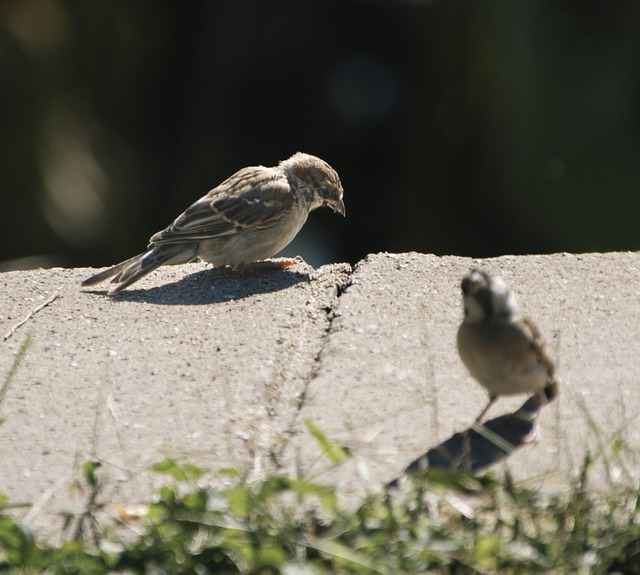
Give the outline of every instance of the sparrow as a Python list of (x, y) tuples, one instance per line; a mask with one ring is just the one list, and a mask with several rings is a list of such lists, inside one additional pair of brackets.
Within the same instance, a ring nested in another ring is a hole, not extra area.
[[(534, 322), (520, 312), (515, 296), (502, 279), (479, 270), (473, 270), (463, 278), (461, 286), (464, 308), (464, 318), (457, 332), (457, 346), (460, 357), (470, 373), (489, 393), (489, 402), (474, 422), (479, 423), (499, 396), (526, 393), (532, 393), (537, 408), (556, 398), (559, 390), (559, 383), (555, 371), (555, 363), (540, 331)], [(522, 413), (528, 419), (530, 414)]]
[(254, 166), (241, 169), (190, 206), (166, 228), (152, 236), (146, 251), (90, 277), (82, 282), (82, 286), (91, 286), (110, 279), (114, 286), (108, 291), (109, 295), (116, 294), (162, 265), (182, 264), (198, 259), (220, 266), (230, 266), (234, 269), (275, 255), (290, 243), (305, 223), (310, 211), (326, 205), (344, 217), (343, 189), (339, 176), (329, 164), (315, 156), (299, 152), (274, 167)]

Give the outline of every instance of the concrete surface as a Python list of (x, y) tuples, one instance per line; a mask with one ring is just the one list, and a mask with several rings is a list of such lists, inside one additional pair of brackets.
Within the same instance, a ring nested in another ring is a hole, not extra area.
[[(82, 291), (78, 283), (94, 269), (32, 270), (0, 274), (0, 383), (4, 378), (28, 332), (35, 338), (0, 407), (0, 488), (13, 502), (32, 501), (36, 505), (20, 512), (27, 525), (45, 530), (59, 524), (59, 510), (81, 504), (70, 488), (84, 460), (100, 459), (108, 488), (104, 497), (113, 502), (131, 502), (148, 494), (154, 480), (147, 467), (166, 457), (185, 459), (213, 468), (237, 466), (256, 478), (277, 470), (299, 471), (320, 481), (340, 483), (345, 492), (359, 493), (367, 486), (379, 486), (401, 475), (406, 466), (463, 464), (475, 469), (506, 465), (516, 477), (550, 489), (562, 489), (580, 466), (587, 450), (595, 455), (594, 485), (607, 488), (639, 477), (640, 254), (628, 253), (503, 257), (486, 261), (410, 253), (371, 255), (356, 265), (336, 264), (314, 270), (303, 263), (285, 270), (256, 269), (236, 272), (193, 264), (162, 269), (113, 299), (100, 290)], [(539, 437), (533, 444), (522, 441), (531, 429), (517, 429), (509, 416), (526, 398), (501, 398), (487, 415), (487, 427), (514, 445), (513, 449), (474, 432), (464, 457), (459, 457), (461, 437), (488, 399), (482, 388), (470, 378), (457, 356), (454, 337), (462, 315), (459, 281), (475, 265), (500, 274), (512, 286), (522, 307), (536, 320), (560, 364), (561, 396), (539, 414)], [(311, 420), (330, 437), (350, 447), (353, 457), (334, 467), (322, 455), (303, 422)], [(14, 326), (55, 293), (60, 295), (2, 341)]]

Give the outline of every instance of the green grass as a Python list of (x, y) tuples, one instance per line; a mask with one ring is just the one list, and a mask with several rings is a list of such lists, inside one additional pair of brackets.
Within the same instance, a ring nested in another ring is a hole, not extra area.
[(122, 508), (115, 518), (99, 521), (105, 503), (101, 498), (100, 465), (86, 461), (78, 485), (86, 498), (83, 512), (66, 515), (60, 545), (40, 541), (8, 514), (0, 499), (0, 572), (25, 573), (271, 573), (275, 574), (460, 573), (640, 573), (640, 512), (637, 490), (629, 488), (604, 496), (591, 495), (585, 488), (591, 463), (588, 457), (572, 488), (563, 495), (544, 494), (516, 484), (508, 474), (499, 478), (491, 473), (479, 476), (447, 471), (432, 471), (407, 480), (400, 490), (371, 492), (355, 509), (342, 509), (334, 488), (281, 474), (251, 484), (237, 471), (224, 469), (226, 487), (201, 486), (204, 469), (170, 460), (157, 464), (152, 471), (166, 478), (151, 502), (129, 514)]
[[(30, 332), (21, 345), (18, 351), (11, 367), (0, 387), (0, 405), (2, 404), (7, 393), (20, 365), (22, 362), (29, 348), (33, 342), (33, 336)], [(4, 418), (0, 417), (0, 426), (4, 422)]]

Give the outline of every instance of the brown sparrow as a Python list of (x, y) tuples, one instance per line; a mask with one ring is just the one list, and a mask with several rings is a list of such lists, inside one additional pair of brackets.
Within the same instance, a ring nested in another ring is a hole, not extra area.
[(521, 314), (514, 295), (502, 279), (474, 269), (461, 281), (464, 307), (464, 318), (457, 333), (457, 344), (460, 357), (470, 373), (489, 392), (489, 402), (476, 419), (476, 424), (482, 419), (498, 396), (525, 393), (532, 393), (537, 408), (554, 399), (560, 388), (555, 373), (555, 363), (539, 330), (531, 319)]
[(329, 164), (315, 156), (299, 152), (274, 167), (259, 166), (243, 168), (195, 202), (168, 227), (152, 236), (147, 251), (84, 280), (82, 286), (90, 286), (110, 279), (116, 285), (110, 289), (109, 294), (115, 294), (162, 265), (182, 264), (198, 259), (220, 266), (238, 267), (274, 256), (291, 242), (306, 221), (310, 211), (325, 205), (344, 216), (343, 190), (338, 174)]

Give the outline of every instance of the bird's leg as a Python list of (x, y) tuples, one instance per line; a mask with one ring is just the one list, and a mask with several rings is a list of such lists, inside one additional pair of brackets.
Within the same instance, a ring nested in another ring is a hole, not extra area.
[(479, 424), (482, 419), (486, 414), (497, 398), (497, 395), (490, 395), (489, 397), (489, 401), (485, 408), (482, 411), (477, 417), (474, 422), (474, 424)]
[(471, 432), (475, 427), (479, 425), (481, 420), (488, 411), (497, 398), (497, 395), (490, 395), (488, 404), (486, 406), (475, 420), (471, 427), (463, 432), (461, 438), (461, 452), (455, 463), (452, 467), (457, 467), (461, 465), (463, 470), (468, 471), (472, 469), (471, 447)]

